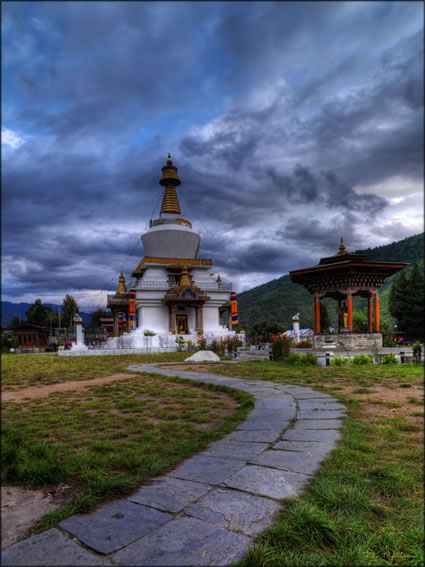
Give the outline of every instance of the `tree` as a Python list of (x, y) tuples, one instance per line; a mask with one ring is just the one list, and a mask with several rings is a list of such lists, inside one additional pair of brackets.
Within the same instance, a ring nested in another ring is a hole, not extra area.
[(22, 319), (20, 315), (16, 314), (12, 316), (9, 323), (9, 326), (13, 326), (18, 325), (22, 322)]
[(398, 329), (410, 338), (424, 338), (424, 313), (423, 309), (425, 285), (424, 276), (420, 270), (418, 264), (414, 264), (409, 276), (404, 271), (393, 281), (389, 298), (389, 309), (391, 314), (397, 321)]
[(36, 323), (42, 325), (56, 327), (58, 320), (58, 314), (52, 308), (42, 304), (41, 299), (37, 299), (28, 309), (25, 314), (28, 322)]
[(352, 316), (353, 326), (353, 332), (358, 332), (359, 331), (363, 333), (368, 333), (368, 316), (365, 310), (353, 310)]
[(75, 300), (71, 295), (67, 294), (64, 299), (62, 304), (61, 311), (61, 325), (64, 327), (68, 327), (72, 326), (73, 322), (72, 320), (74, 315), (77, 313), (79, 314), (79, 309), (77, 304)]

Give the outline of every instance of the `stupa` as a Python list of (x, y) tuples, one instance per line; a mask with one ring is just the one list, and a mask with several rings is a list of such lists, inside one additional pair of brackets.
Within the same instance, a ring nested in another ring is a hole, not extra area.
[[(201, 335), (209, 342), (215, 339), (235, 336), (231, 323), (238, 320), (231, 311), (231, 300), (232, 285), (212, 273), (213, 260), (198, 258), (201, 241), (201, 235), (193, 230), (191, 222), (183, 217), (176, 189), (181, 183), (170, 153), (159, 182), (164, 188), (159, 218), (150, 221), (149, 228), (141, 237), (145, 255), (132, 273), (132, 283), (126, 286), (125, 279), (121, 272), (116, 294), (108, 297), (108, 308), (112, 310), (114, 317), (114, 336), (108, 339), (105, 348), (148, 348), (152, 351), (177, 350), (176, 337), (195, 343)], [(125, 314), (127, 321), (126, 333), (120, 335), (119, 318)]]

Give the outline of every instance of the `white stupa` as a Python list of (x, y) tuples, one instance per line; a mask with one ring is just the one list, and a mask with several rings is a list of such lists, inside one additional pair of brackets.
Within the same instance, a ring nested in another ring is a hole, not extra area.
[[(114, 314), (114, 337), (107, 340), (106, 348), (148, 348), (153, 351), (177, 350), (176, 336), (195, 343), (201, 335), (209, 342), (215, 339), (234, 336), (230, 306), (231, 283), (222, 282), (220, 277), (212, 274), (213, 260), (198, 258), (201, 240), (200, 234), (193, 230), (191, 222), (183, 218), (176, 190), (181, 181), (169, 155), (159, 183), (164, 187), (164, 191), (159, 218), (150, 221), (149, 229), (141, 236), (145, 255), (131, 275), (134, 280), (127, 291), (124, 277), (121, 273), (116, 294), (108, 297), (108, 307)], [(121, 312), (127, 313), (127, 333), (119, 337), (118, 319)], [(135, 313), (132, 317), (132, 301), (135, 306)]]

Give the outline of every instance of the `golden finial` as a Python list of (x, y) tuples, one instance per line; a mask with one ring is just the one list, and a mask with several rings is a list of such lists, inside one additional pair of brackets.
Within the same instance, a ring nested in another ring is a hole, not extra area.
[(180, 287), (191, 287), (192, 284), (191, 284), (188, 273), (189, 273), (189, 269), (187, 264), (183, 264), (181, 268), (181, 272)]
[(172, 162), (171, 155), (172, 154), (168, 153), (167, 165), (172, 165)]
[(341, 237), (340, 242), (339, 250), (338, 254), (348, 254), (348, 253), (346, 249), (344, 244), (343, 237)]
[(122, 270), (118, 279), (119, 282), (118, 287), (116, 293), (119, 294), (126, 293), (127, 291), (125, 283), (125, 279)]

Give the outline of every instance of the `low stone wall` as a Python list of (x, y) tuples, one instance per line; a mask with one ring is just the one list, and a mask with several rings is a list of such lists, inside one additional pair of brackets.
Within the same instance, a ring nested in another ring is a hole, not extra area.
[(177, 345), (173, 347), (134, 349), (123, 349), (119, 348), (115, 349), (88, 349), (83, 351), (81, 350), (73, 350), (59, 351), (58, 354), (60, 356), (70, 357), (75, 356), (97, 356), (116, 355), (139, 354), (146, 354), (166, 352), (174, 352), (178, 350)]
[(346, 334), (330, 335), (313, 335), (312, 340), (313, 350), (323, 350), (332, 345), (336, 345), (336, 349), (341, 350), (370, 350), (376, 346), (381, 349), (382, 345), (382, 335), (379, 333), (366, 333), (362, 334), (358, 333), (344, 333)]

